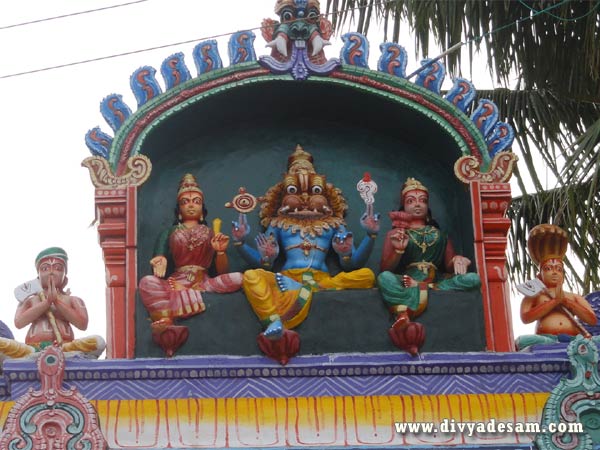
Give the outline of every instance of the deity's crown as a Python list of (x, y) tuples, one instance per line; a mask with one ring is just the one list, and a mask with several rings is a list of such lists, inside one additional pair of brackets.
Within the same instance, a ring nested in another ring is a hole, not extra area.
[(303, 148), (298, 144), (295, 150), (288, 158), (288, 173), (291, 174), (305, 173), (316, 174), (313, 164), (313, 158), (311, 154), (303, 150)]
[(43, 250), (36, 256), (35, 263), (36, 271), (39, 267), (39, 265), (42, 260), (51, 257), (62, 260), (66, 268), (67, 264), (68, 258), (67, 254), (65, 250), (59, 247), (50, 247)]
[(404, 184), (401, 193), (402, 197), (406, 193), (410, 191), (416, 190), (420, 190), (428, 193), (428, 189), (419, 181), (415, 178), (409, 177)]
[(203, 198), (203, 193), (198, 184), (195, 177), (191, 174), (187, 172), (182, 178), (180, 182), (177, 197), (181, 196), (183, 193), (192, 192), (198, 192)]
[(284, 7), (289, 6), (293, 8), (303, 7), (307, 8), (316, 7), (320, 12), (320, 5), (319, 0), (277, 0), (275, 7), (275, 12), (278, 16)]
[(530, 232), (528, 240), (528, 248), (531, 258), (535, 264), (539, 266), (550, 259), (558, 259), (562, 260), (567, 250), (568, 238), (566, 231), (555, 225), (546, 224), (542, 224), (533, 228)]

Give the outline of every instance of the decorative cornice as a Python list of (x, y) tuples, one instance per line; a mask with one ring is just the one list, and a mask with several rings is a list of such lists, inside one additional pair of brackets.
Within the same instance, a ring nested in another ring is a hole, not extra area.
[[(261, 57), (261, 64), (271, 60), (270, 68), (259, 68), (253, 47), (254, 35), (250, 30), (232, 34), (229, 45), (230, 67), (223, 67), (215, 40), (201, 42), (195, 47), (193, 56), (198, 70), (198, 77), (192, 78), (184, 62), (182, 53), (173, 54), (163, 61), (161, 69), (168, 90), (163, 93), (154, 76), (156, 69), (145, 65), (132, 74), (132, 88), (138, 100), (138, 109), (134, 114), (118, 94), (111, 94), (103, 100), (101, 110), (103, 115), (115, 133), (114, 139), (96, 127), (87, 133), (86, 142), (92, 153), (107, 158), (115, 174), (123, 176), (128, 158), (137, 154), (147, 133), (170, 114), (223, 89), (261, 80), (268, 81), (273, 74), (287, 73), (287, 65), (270, 57)], [(378, 71), (369, 70), (366, 60), (369, 44), (365, 36), (355, 33), (349, 33), (343, 36), (345, 44), (341, 53), (342, 67), (334, 58), (321, 66), (313, 66), (306, 54), (301, 65), (305, 70), (294, 74), (295, 79), (304, 79), (311, 70), (320, 77), (313, 78), (328, 81), (343, 79), (357, 86), (364, 85), (385, 92), (387, 97), (406, 103), (412, 101), (411, 106), (437, 122), (455, 129), (450, 131), (454, 138), (461, 136), (459, 144), (463, 153), (473, 155), (480, 164), (482, 173), (488, 173), (490, 160), (497, 153), (510, 150), (515, 133), (510, 125), (499, 121), (498, 108), (493, 102), (483, 99), (470, 117), (466, 116), (476, 95), (475, 87), (467, 79), (455, 78), (453, 86), (443, 98), (440, 94), (440, 87), (445, 75), (445, 69), (441, 61), (423, 60), (421, 68), (413, 73), (418, 75), (414, 83), (405, 78), (406, 52), (402, 46), (386, 42), (380, 46), (382, 52), (378, 65)], [(275, 75), (275, 79), (292, 81), (292, 75)], [(295, 54), (306, 49), (294, 47)], [(474, 127), (466, 126), (467, 121)], [(445, 109), (450, 106), (451, 113)]]
[[(563, 377), (551, 393), (544, 407), (540, 429), (549, 431), (538, 433), (535, 441), (539, 450), (565, 450), (597, 448), (597, 421), (600, 414), (600, 376), (598, 370), (599, 355), (597, 346), (595, 341), (579, 335), (569, 343), (567, 351), (571, 365), (570, 377)], [(577, 425), (581, 426), (581, 431), (567, 431), (569, 425)], [(563, 425), (563, 429), (558, 428), (557, 432), (550, 432), (550, 426)]]
[(149, 177), (152, 169), (152, 165), (150, 159), (143, 155), (137, 155), (128, 159), (126, 164), (127, 168), (122, 175), (118, 176), (113, 173), (107, 160), (103, 158), (95, 156), (86, 158), (82, 163), (83, 166), (88, 168), (93, 185), (97, 188), (102, 189), (113, 189), (128, 186), (141, 186)]
[(5, 449), (20, 449), (27, 450), (53, 448), (82, 448), (100, 450), (109, 450), (100, 428), (97, 414), (91, 403), (78, 392), (76, 388), (65, 389), (62, 384), (65, 370), (65, 356), (58, 346), (50, 346), (39, 355), (37, 366), (42, 388), (38, 390), (31, 389), (15, 402), (9, 413), (0, 437), (0, 448)]
[(518, 159), (516, 154), (509, 152), (500, 152), (495, 155), (491, 163), (488, 171), (484, 172), (481, 171), (481, 163), (473, 156), (469, 155), (463, 156), (456, 161), (454, 168), (455, 175), (461, 181), (467, 184), (471, 181), (479, 181), (485, 183), (504, 183), (509, 181), (512, 175), (513, 169)]
[[(349, 395), (391, 395), (456, 394), (516, 392), (548, 392), (569, 369), (562, 344), (557, 352), (547, 351), (531, 353), (492, 354), (484, 353), (454, 354), (426, 354), (419, 362), (403, 354), (300, 356), (284, 368), (263, 357), (184, 357), (169, 359), (149, 359), (100, 361), (71, 360), (64, 379), (93, 399), (157, 398), (177, 398), (189, 392), (200, 398), (208, 398), (218, 393), (218, 397), (239, 397), (251, 392), (254, 397), (278, 397), (289, 391), (298, 396)], [(26, 392), (37, 376), (31, 361), (6, 361), (5, 373), (13, 398)]]

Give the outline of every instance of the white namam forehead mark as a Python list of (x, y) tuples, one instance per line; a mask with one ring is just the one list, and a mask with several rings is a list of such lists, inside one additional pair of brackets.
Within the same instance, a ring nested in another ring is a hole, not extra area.
[(40, 268), (45, 268), (49, 266), (59, 265), (64, 268), (65, 267), (65, 263), (60, 259), (58, 259), (54, 257), (43, 258), (40, 264)]
[(309, 175), (304, 173), (301, 173), (297, 175), (299, 183), (300, 183), (301, 192), (307, 192), (309, 187), (309, 179), (310, 179)]
[(564, 265), (563, 261), (560, 259), (550, 259), (546, 261), (541, 265), (542, 269), (563, 269)]

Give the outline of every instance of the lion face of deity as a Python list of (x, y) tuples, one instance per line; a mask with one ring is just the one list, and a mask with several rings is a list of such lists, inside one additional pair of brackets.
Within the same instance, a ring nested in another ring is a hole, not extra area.
[(344, 218), (347, 208), (347, 204), (340, 190), (325, 181), (325, 176), (307, 173), (288, 174), (284, 175), (284, 180), (269, 189), (263, 198), (263, 202), (260, 213), (261, 223), (265, 228), (269, 226), (277, 227), (294, 232), (299, 232), (302, 236), (309, 235), (313, 236), (322, 234), (325, 230), (336, 228), (345, 223)]
[(265, 227), (272, 226), (299, 233), (303, 236), (308, 234), (313, 236), (322, 234), (326, 230), (338, 227), (344, 223), (344, 218), (347, 208), (347, 204), (340, 190), (327, 182), (324, 175), (317, 174), (314, 168), (312, 155), (304, 151), (299, 144), (288, 159), (288, 172), (284, 175), (283, 180), (269, 189), (263, 198), (260, 213), (261, 224)]
[(283, 184), (283, 195), (281, 203), (281, 207), (277, 210), (278, 215), (291, 217), (311, 219), (317, 219), (332, 215), (333, 211), (326, 196), (327, 185), (324, 176), (315, 174), (305, 173), (288, 174), (284, 177)]

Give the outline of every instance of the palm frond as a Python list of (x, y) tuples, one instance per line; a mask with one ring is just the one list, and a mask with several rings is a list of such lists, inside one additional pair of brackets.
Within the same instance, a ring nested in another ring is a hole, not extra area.
[[(349, 17), (359, 19), (356, 23), (357, 31), (365, 33), (369, 31), (366, 17), (373, 16), (383, 21), (384, 31), (387, 38), (390, 21), (393, 29), (391, 40), (398, 42), (400, 26), (409, 26), (415, 38), (416, 48), (427, 56), (431, 35), (442, 50), (462, 41), (467, 42), (471, 55), (484, 41), (490, 69), (498, 81), (506, 86), (515, 74), (522, 78), (524, 89), (552, 89), (560, 97), (570, 97), (578, 100), (596, 102), (600, 97), (600, 1), (564, 0), (559, 1), (539, 0), (505, 1), (497, 0), (376, 0), (327, 0), (327, 9), (333, 13), (334, 25), (338, 28)], [(448, 56), (446, 61), (449, 72), (456, 75), (460, 72), (461, 53), (457, 52)]]
[(559, 99), (554, 92), (546, 89), (538, 90), (518, 90), (496, 89), (478, 91), (479, 98), (488, 98), (498, 105), (501, 119), (510, 123), (515, 130), (517, 143), (521, 150), (528, 175), (536, 190), (541, 191), (548, 186), (538, 178), (541, 172), (539, 161), (540, 156), (554, 179), (576, 184), (585, 180), (584, 174), (591, 172), (600, 162), (598, 155), (594, 150), (595, 146), (600, 140), (600, 103), (578, 102), (572, 99)]
[[(446, 49), (461, 41), (468, 45), (469, 65), (472, 71), (474, 53), (485, 50), (490, 74), (505, 88), (478, 92), (479, 97), (491, 99), (499, 106), (501, 119), (513, 125), (523, 160), (515, 174), (522, 192), (536, 191), (514, 199), (508, 215), (514, 221), (509, 236), (510, 243), (509, 268), (513, 282), (533, 277), (533, 271), (526, 249), (526, 240), (530, 229), (541, 222), (554, 223), (563, 227), (570, 233), (574, 257), (567, 261), (574, 273), (571, 283), (584, 291), (600, 288), (599, 253), (600, 229), (597, 225), (600, 208), (600, 72), (600, 1), (572, 0), (395, 0), (327, 0), (327, 9), (333, 11), (336, 28), (355, 13), (348, 10), (352, 7), (364, 12), (358, 16), (357, 31), (368, 33), (367, 17), (382, 19), (386, 40), (392, 27), (391, 40), (398, 42), (401, 27), (409, 27), (418, 53), (427, 56), (432, 38), (439, 48)], [(451, 75), (461, 75), (461, 51), (446, 56), (446, 66)], [(516, 77), (519, 83), (510, 87), (510, 80)]]
[(558, 187), (554, 189), (514, 198), (507, 214), (513, 222), (509, 233), (509, 245), (510, 277), (513, 282), (521, 282), (534, 276), (534, 269), (526, 251), (525, 243), (530, 230), (536, 225), (542, 223), (553, 223), (560, 226), (568, 232), (570, 238), (569, 243), (574, 256), (568, 256), (565, 260), (573, 277), (568, 281), (571, 286), (576, 286), (586, 292), (596, 290), (600, 284), (600, 263), (598, 256), (600, 249), (600, 227), (597, 226), (600, 212), (600, 193), (591, 186), (595, 183), (591, 180), (582, 184)]

